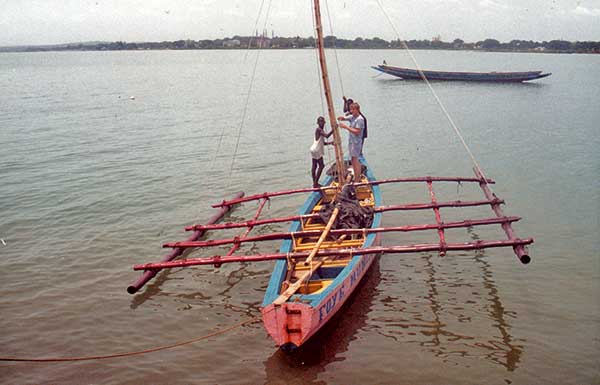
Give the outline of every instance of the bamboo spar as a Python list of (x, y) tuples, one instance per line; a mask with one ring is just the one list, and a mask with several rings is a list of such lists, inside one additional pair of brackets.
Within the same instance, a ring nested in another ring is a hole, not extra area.
[[(258, 255), (229, 256), (229, 257), (214, 256), (206, 258), (199, 258), (158, 263), (150, 263), (133, 266), (133, 270), (160, 270), (166, 268), (184, 267), (200, 265), (209, 265), (240, 262), (256, 262), (263, 261), (305, 258), (311, 253), (307, 252), (298, 252), (296, 253), (281, 253)], [(360, 249), (361, 248), (331, 249), (321, 250), (317, 252), (316, 257), (349, 257), (358, 255), (377, 254), (397, 254), (423, 252), (441, 251), (440, 243), (427, 243), (425, 244), (419, 244), (399, 246), (383, 246)], [(474, 250), (502, 247), (515, 247), (527, 245), (533, 243), (533, 238), (528, 238), (524, 239), (502, 240), (469, 242), (463, 243), (452, 243), (446, 244), (445, 251)]]
[[(432, 203), (412, 203), (401, 205), (378, 206), (374, 208), (374, 212), (420, 210), (449, 207), (467, 207), (487, 205), (498, 204), (503, 204), (504, 200), (498, 198), (494, 198), (490, 200), (470, 201), (452, 201)], [(259, 220), (253, 221), (235, 222), (207, 225), (195, 225), (186, 227), (186, 231), (197, 230), (209, 230), (228, 229), (269, 224), (273, 223), (290, 222), (292, 221), (318, 217), (318, 214), (308, 214), (304, 215), (298, 215)]]
[[(522, 218), (515, 216), (467, 220), (452, 222), (447, 222), (389, 227), (368, 228), (346, 229), (336, 229), (329, 232), (330, 236), (338, 236), (346, 234), (365, 234), (393, 232), (409, 232), (470, 227), (477, 226), (499, 224), (518, 221)], [(234, 244), (250, 242), (269, 241), (309, 237), (316, 237), (322, 234), (322, 230), (305, 230), (294, 232), (279, 232), (248, 237), (239, 237), (201, 241), (190, 241), (167, 243), (162, 246), (166, 248), (195, 248), (212, 247), (230, 244)]]
[[(377, 185), (393, 183), (427, 182), (455, 182), (459, 183), (466, 182), (481, 183), (484, 179), (469, 177), (447, 177), (424, 176), (420, 177), (415, 177), (395, 178), (357, 183), (353, 183), (355, 187), (366, 185)], [(267, 192), (251, 195), (245, 197), (222, 202), (212, 205), (213, 208), (255, 200), (279, 196), (310, 192), (319, 191), (324, 191), (330, 189), (336, 189), (336, 187), (328, 186), (313, 188), (302, 188), (278, 191), (274, 192)], [(493, 184), (496, 182), (491, 179), (485, 179), (486, 184)]]
[(324, 89), (327, 104), (330, 123), (334, 138), (334, 145), (336, 161), (336, 167), (338, 175), (338, 181), (340, 186), (344, 186), (345, 168), (343, 157), (343, 150), (342, 150), (340, 133), (334, 108), (326, 61), (324, 49), (324, 43), (321, 19), (320, 6), (319, 0), (314, 0), (314, 5), (315, 25), (317, 36), (317, 40), (316, 40), (318, 51), (319, 61)]
[[(531, 259), (528, 253), (523, 244), (515, 244), (513, 247), (515, 254), (522, 263), (526, 264), (530, 263)], [(481, 178), (479, 185), (487, 199), (496, 199), (497, 197), (491, 191), (486, 183), (480, 170), (474, 167), (474, 171), (477, 177)], [(503, 223), (502, 227), (509, 240), (514, 241), (519, 240), (514, 233), (510, 223)], [(498, 204), (492, 204), (492, 209), (497, 216), (500, 217), (505, 216), (502, 210)]]

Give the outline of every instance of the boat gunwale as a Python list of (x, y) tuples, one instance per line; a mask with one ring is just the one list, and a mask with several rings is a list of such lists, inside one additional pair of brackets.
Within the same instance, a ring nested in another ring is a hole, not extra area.
[[(324, 290), (316, 294), (296, 294), (290, 298), (290, 301), (297, 300), (307, 304), (312, 307), (316, 307), (334, 290), (341, 284), (354, 269), (363, 256), (357, 253), (331, 282)], [(264, 308), (270, 305), (280, 294), (280, 290), (281, 284), (285, 278), (287, 271), (287, 260), (279, 260), (276, 263), (271, 275), (265, 294), (263, 302), (261, 306)], [(305, 214), (311, 211), (321, 197), (321, 193), (313, 192), (307, 199), (304, 204), (300, 209), (300, 214)], [(372, 185), (372, 189), (375, 206), (382, 204), (382, 198), (380, 186), (376, 185)], [(287, 239), (282, 242), (280, 249), (280, 253), (288, 253), (293, 251), (292, 239)], [(361, 156), (358, 160), (367, 167), (366, 172), (366, 176), (368, 180), (375, 180), (374, 176), (369, 167), (365, 159)], [(377, 236), (374, 232), (367, 235), (362, 247), (368, 246), (374, 243)], [(381, 224), (382, 213), (375, 212), (371, 227), (377, 227)], [(291, 225), (289, 231), (298, 231), (301, 226), (301, 221), (294, 221)], [(327, 185), (333, 181), (333, 176), (328, 176), (323, 183)]]

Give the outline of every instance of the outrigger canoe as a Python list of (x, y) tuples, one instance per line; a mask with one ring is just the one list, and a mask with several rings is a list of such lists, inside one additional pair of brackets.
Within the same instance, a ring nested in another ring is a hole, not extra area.
[(373, 69), (381, 72), (404, 79), (417, 80), (423, 80), (424, 75), (428, 80), (439, 81), (463, 81), (486, 82), (520, 82), (533, 80), (543, 78), (551, 75), (551, 73), (542, 73), (542, 71), (512, 72), (454, 72), (442, 71), (420, 70), (384, 65), (372, 66)]
[[(376, 254), (360, 255), (360, 248), (375, 246), (379, 244), (379, 233), (354, 234), (351, 238), (338, 241), (333, 236), (320, 245), (320, 250), (330, 250), (355, 248), (357, 254), (352, 256), (344, 255), (326, 257), (317, 268), (305, 265), (302, 260), (280, 260), (276, 263), (265, 294), (262, 306), (262, 315), (265, 328), (277, 344), (284, 350), (293, 350), (303, 344), (321, 328), (337, 312), (352, 293), (377, 256)], [(356, 188), (356, 196), (361, 206), (374, 208), (380, 206), (382, 202), (380, 186), (367, 184)], [(333, 197), (334, 189), (329, 189), (325, 195), (314, 191), (308, 198), (300, 210), (301, 215), (318, 214)], [(296, 253), (314, 249), (319, 237), (293, 238), (282, 242), (280, 253)], [(291, 224), (290, 231), (295, 232), (310, 230), (324, 231), (327, 223), (311, 215), (309, 218), (295, 221)], [(362, 181), (376, 181), (365, 160), (361, 156), (360, 161), (366, 169)], [(381, 223), (381, 213), (375, 212), (370, 228), (378, 228)], [(285, 295), (286, 290), (301, 280), (300, 288), (290, 296)], [(330, 176), (324, 181), (326, 185), (336, 186), (337, 182)]]
[[(359, 183), (352, 183), (347, 174), (326, 66), (319, 0), (313, 0), (318, 53), (324, 92), (327, 101), (329, 121), (332, 127), (335, 158), (330, 175), (323, 180), (324, 187), (303, 188), (244, 196), (241, 192), (233, 198), (211, 206), (219, 210), (207, 223), (188, 226), (186, 230), (195, 232), (186, 241), (169, 243), (162, 246), (173, 249), (161, 262), (135, 265), (134, 270), (144, 271), (143, 275), (126, 289), (133, 295), (162, 269), (191, 266), (212, 265), (218, 267), (226, 263), (276, 261), (265, 294), (261, 310), (264, 326), (279, 347), (292, 352), (314, 336), (340, 309), (357, 288), (360, 282), (378, 255), (437, 251), (443, 257), (448, 251), (471, 250), (500, 247), (511, 247), (519, 260), (525, 264), (531, 262), (526, 246), (534, 242), (532, 238), (520, 239), (510, 225), (521, 218), (505, 216), (500, 206), (504, 201), (498, 198), (488, 186), (495, 181), (486, 178), (476, 163), (475, 177), (406, 177), (382, 180), (376, 180), (365, 159), (360, 157), (362, 169)], [(387, 206), (382, 206), (380, 185), (387, 183), (416, 183), (426, 183), (429, 191), (429, 201)], [(478, 183), (485, 196), (485, 200), (467, 201), (437, 201), (433, 185), (441, 182)], [(259, 219), (264, 207), (273, 197), (301, 193), (311, 193), (297, 215), (284, 217)], [(498, 224), (507, 236), (506, 240), (479, 240), (448, 244), (444, 230)], [(433, 210), (436, 222), (390, 227), (381, 227), (382, 212), (398, 210)], [(380, 234), (386, 232), (405, 232), (410, 231), (437, 231), (438, 242), (389, 246), (379, 246)], [(487, 218), (466, 219), (461, 221), (444, 221), (439, 208), (458, 207), (490, 206), (495, 215)], [(239, 204), (252, 201), (260, 202), (252, 219), (239, 222), (218, 223), (227, 212)], [(251, 255), (235, 254), (243, 243), (251, 243), (272, 240), (282, 240), (279, 252)], [(230, 244), (227, 254), (175, 260), (188, 248), (209, 248)], [(291, 231), (270, 233), (253, 236), (249, 234), (256, 226), (291, 221)], [(239, 235), (232, 238), (200, 240), (208, 232), (236, 228), (245, 230)]]

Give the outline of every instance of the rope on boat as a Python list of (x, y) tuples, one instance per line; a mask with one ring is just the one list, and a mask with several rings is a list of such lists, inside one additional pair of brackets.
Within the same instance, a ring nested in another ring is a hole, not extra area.
[(334, 43), (333, 47), (334, 49), (334, 53), (338, 75), (342, 95), (345, 95), (340, 67), (337, 52), (336, 43), (337, 39), (334, 34), (332, 22), (331, 18), (331, 14), (329, 10), (328, 2), (329, 1), (325, 0), (325, 2), (327, 13), (330, 31), (332, 36), (334, 37)]
[[(315, 62), (317, 70), (317, 78), (319, 86), (319, 92), (321, 103), (321, 115), (325, 116), (326, 115), (324, 97), (323, 98), (324, 93), (322, 84), (320, 80), (321, 78), (321, 71), (319, 63), (318, 52), (317, 50), (313, 50), (315, 55)], [(311, 9), (312, 15), (312, 19), (311, 17), (314, 32), (316, 29), (314, 10), (314, 6)]]
[[(260, 49), (258, 49), (256, 57), (249, 87), (242, 115), (241, 121), (239, 126), (235, 145), (230, 166), (228, 181), (228, 186), (230, 185), (232, 180), (231, 177), (236, 158), (243, 126), (245, 122), (248, 107), (250, 98), (252, 91), (259, 59), (260, 55)], [(272, 3), (272, 0), (269, 0), (267, 8), (265, 15), (265, 19), (263, 27), (263, 32), (266, 28), (267, 22), (269, 18), (269, 15)]]
[(404, 48), (408, 53), (416, 68), (424, 82), (426, 83), (444, 114), (451, 126), (453, 128), (470, 157), (476, 169), (480, 172), (483, 177), (483, 183), (489, 186), (487, 182), (487, 178), (485, 174), (476, 159), (473, 153), (467, 144), (460, 130), (452, 118), (441, 100), (425, 75), (415, 57), (405, 41), (401, 37), (399, 32), (389, 15), (384, 8), (381, 0), (376, 0), (379, 6)]
[[(323, 83), (321, 83), (321, 67), (319, 64), (319, 53), (315, 48), (315, 63), (317, 67), (317, 83), (319, 83), (319, 95), (321, 98), (321, 115), (326, 117), (327, 113), (325, 111), (325, 100), (322, 96), (326, 93), (323, 89)], [(327, 157), (326, 167), (323, 169), (327, 170), (330, 165), (334, 163), (334, 158), (331, 153), (332, 149), (328, 146), (325, 146)], [(317, 31), (317, 26), (315, 23), (315, 9), (316, 8), (312, 7), (312, 15), (313, 31)], [(341, 83), (341, 74), (340, 76), (340, 85)], [(344, 90), (342, 86), (342, 95)], [(337, 55), (336, 57), (336, 63), (337, 61)]]
[[(259, 57), (260, 55), (260, 49), (257, 49), (257, 56), (254, 65), (249, 87), (246, 98), (245, 105), (243, 111), (239, 129), (238, 130), (238, 135), (241, 135), (241, 129), (244, 123), (251, 92), (252, 89)], [(211, 162), (210, 169), (213, 169), (214, 164), (217, 157), (218, 157), (224, 134), (225, 128), (224, 126), (221, 131), (215, 152), (213, 158)], [(262, 0), (255, 22), (255, 30), (258, 25), (262, 12), (264, 6), (265, 0)], [(253, 39), (252, 35), (249, 40), (245, 55), (243, 60), (245, 64)], [(230, 174), (231, 176), (231, 169)], [(269, 5), (270, 8), (270, 2)]]
[[(262, 0), (256, 19), (254, 27), (254, 30), (257, 31), (258, 21), (259, 23), (260, 15), (262, 14), (262, 10), (264, 5), (265, 0)], [(247, 59), (248, 53), (250, 50), (253, 39), (253, 37), (251, 34), (244, 58), (244, 64), (246, 60)]]
[(37, 358), (5, 357), (0, 357), (0, 361), (11, 362), (63, 362), (86, 361), (126, 357), (138, 355), (142, 355), (159, 351), (171, 349), (187, 345), (219, 335), (224, 334), (245, 325), (257, 322), (257, 321), (261, 320), (261, 316), (257, 316), (216, 331), (212, 333), (189, 340), (167, 345), (152, 348), (139, 351), (120, 353), (106, 355), (69, 357)]

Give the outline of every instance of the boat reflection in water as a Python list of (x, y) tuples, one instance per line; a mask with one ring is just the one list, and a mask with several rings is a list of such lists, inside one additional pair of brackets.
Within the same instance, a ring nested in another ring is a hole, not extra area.
[[(442, 260), (436, 255), (424, 254), (420, 259), (403, 261), (392, 269), (382, 269), (382, 281), (379, 289), (384, 293), (392, 293), (398, 296), (388, 295), (382, 301), (385, 309), (377, 307), (371, 314), (371, 320), (379, 325), (378, 333), (401, 343), (417, 344), (431, 352), (444, 362), (460, 366), (469, 366), (473, 364), (473, 359), (484, 359), (497, 365), (501, 365), (511, 372), (517, 369), (522, 356), (524, 340), (513, 338), (509, 319), (516, 319), (516, 314), (505, 309), (494, 281), (491, 266), (486, 260), (485, 251), (481, 250), (473, 254), (453, 254)], [(475, 240), (479, 237), (469, 228), (470, 236)]]
[[(370, 338), (369, 334), (378, 334), (393, 342), (396, 346), (384, 348), (388, 353), (394, 349), (415, 350), (406, 345), (417, 344), (420, 348), (431, 353), (432, 366), (438, 358), (444, 363), (467, 367), (482, 359), (503, 367), (511, 373), (517, 369), (523, 353), (523, 340), (516, 340), (511, 334), (511, 327), (507, 319), (515, 318), (515, 313), (506, 310), (500, 298), (490, 266), (483, 251), (474, 254), (457, 254), (444, 258), (458, 258), (456, 263), (443, 260), (443, 270), (437, 263), (438, 255), (424, 255), (420, 258), (402, 260), (401, 265), (396, 265), (404, 271), (399, 275), (399, 270), (379, 267), (385, 262), (377, 260), (365, 277), (361, 285), (336, 316), (316, 335), (292, 355), (279, 349), (265, 361), (266, 383), (320, 383), (320, 374), (326, 372), (329, 364), (345, 360), (344, 352), (349, 351), (350, 343), (358, 338)], [(472, 237), (478, 237), (470, 230)]]
[(358, 339), (357, 334), (366, 327), (369, 313), (373, 307), (375, 297), (380, 292), (377, 288), (381, 279), (381, 275), (379, 267), (379, 261), (377, 257), (353, 294), (336, 314), (322, 329), (291, 355), (278, 348), (264, 363), (267, 378), (266, 383), (279, 383), (283, 384), (294, 383), (322, 383), (316, 380), (319, 374), (325, 371), (325, 367), (330, 363), (345, 360), (340, 354), (347, 351), (351, 341)]

